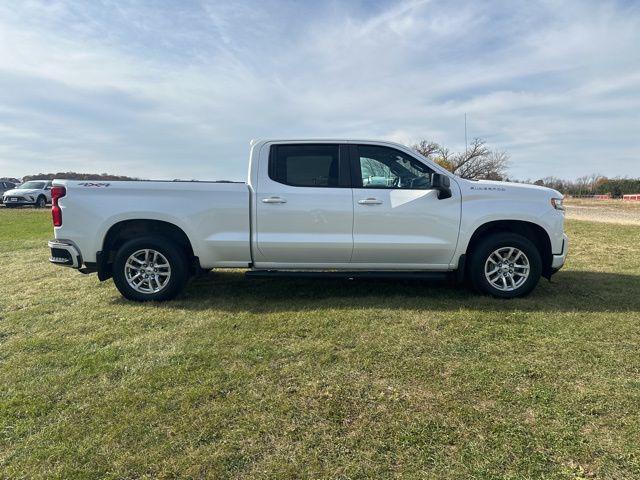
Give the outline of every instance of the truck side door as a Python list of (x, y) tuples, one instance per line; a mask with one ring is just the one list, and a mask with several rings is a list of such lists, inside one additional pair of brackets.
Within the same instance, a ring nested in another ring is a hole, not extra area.
[(271, 144), (267, 169), (261, 162), (255, 196), (256, 228), (256, 241), (257, 247), (254, 251), (254, 265), (258, 268), (321, 268), (333, 265), (347, 264), (351, 258), (353, 247), (353, 201), (350, 176), (350, 162), (347, 147), (332, 143)]
[(354, 247), (352, 262), (355, 267), (411, 269), (434, 269), (447, 268), (455, 252), (459, 231), (461, 197), (458, 188), (452, 188), (452, 197), (439, 200), (437, 191), (431, 187), (431, 178), (434, 172), (429, 166), (404, 152), (385, 146), (361, 144), (351, 146), (352, 174), (354, 186)]

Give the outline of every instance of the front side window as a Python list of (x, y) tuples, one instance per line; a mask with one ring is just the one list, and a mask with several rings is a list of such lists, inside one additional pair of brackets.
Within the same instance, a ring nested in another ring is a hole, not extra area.
[(306, 145), (276, 145), (271, 148), (269, 167), (269, 176), (272, 180), (288, 185), (302, 187), (340, 187), (340, 164), (339, 145), (325, 144)]
[(428, 167), (417, 160), (399, 151), (392, 148), (380, 146), (358, 145), (357, 150), (357, 155), (362, 183), (362, 188), (411, 189), (430, 189), (433, 171)]

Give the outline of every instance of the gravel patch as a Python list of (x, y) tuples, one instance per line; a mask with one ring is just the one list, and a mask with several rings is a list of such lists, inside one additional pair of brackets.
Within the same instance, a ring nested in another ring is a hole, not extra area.
[(578, 205), (570, 203), (566, 205), (566, 218), (570, 219), (585, 220), (597, 222), (624, 224), (640, 225), (640, 202), (621, 202), (615, 203), (609, 202), (605, 204), (590, 204), (586, 205), (582, 202)]

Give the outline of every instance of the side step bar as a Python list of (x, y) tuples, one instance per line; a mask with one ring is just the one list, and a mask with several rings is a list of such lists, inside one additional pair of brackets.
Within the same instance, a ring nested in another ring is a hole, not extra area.
[(274, 277), (291, 278), (331, 278), (354, 279), (409, 279), (432, 280), (442, 280), (451, 276), (455, 272), (417, 271), (305, 271), (283, 270), (250, 270), (245, 273), (246, 278), (270, 278)]

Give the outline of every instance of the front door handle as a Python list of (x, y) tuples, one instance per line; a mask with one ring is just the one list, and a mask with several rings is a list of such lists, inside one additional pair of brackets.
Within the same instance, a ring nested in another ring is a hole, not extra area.
[(274, 196), (272, 197), (264, 198), (261, 200), (263, 203), (272, 204), (279, 204), (286, 203), (286, 200), (280, 197), (276, 197)]
[(382, 204), (382, 201), (375, 198), (370, 197), (370, 198), (363, 199), (358, 201), (359, 204), (364, 205), (377, 205)]

